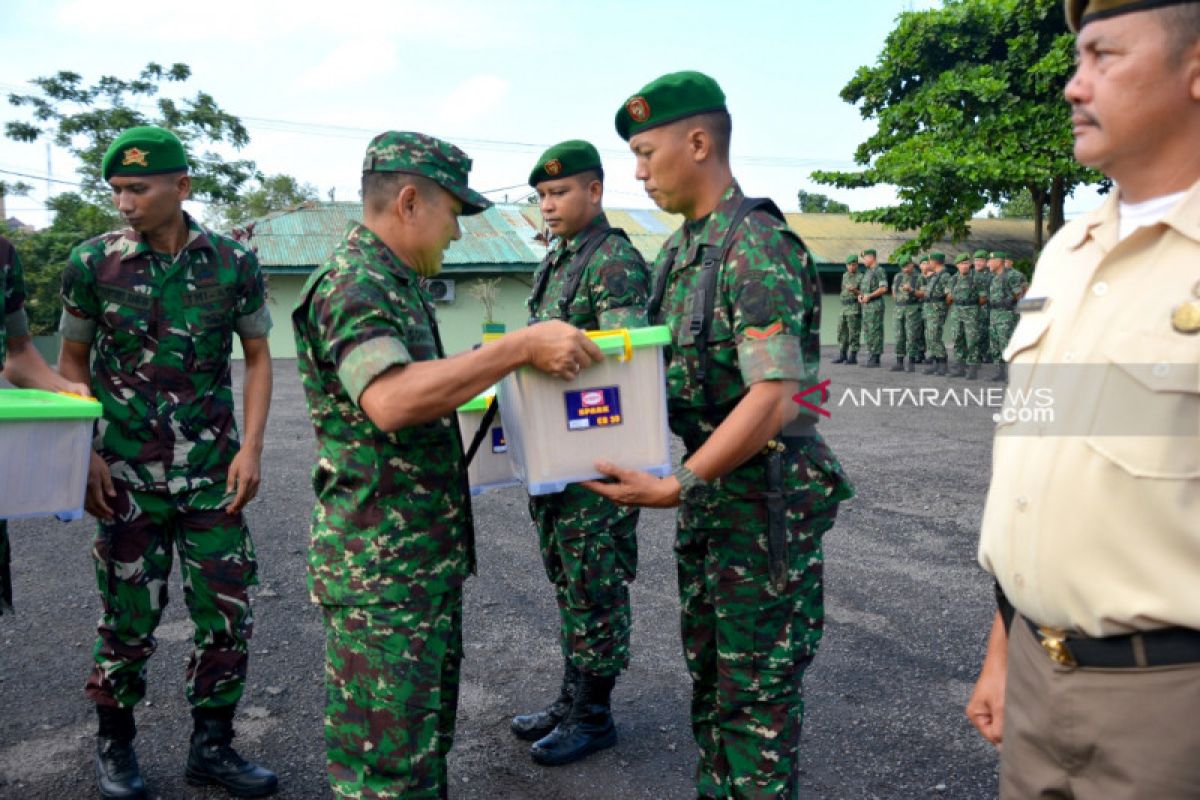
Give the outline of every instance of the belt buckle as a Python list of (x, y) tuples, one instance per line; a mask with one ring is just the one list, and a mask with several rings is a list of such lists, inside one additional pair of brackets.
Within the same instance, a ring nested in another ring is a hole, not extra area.
[(1039, 626), (1037, 630), (1040, 643), (1052, 661), (1062, 666), (1073, 667), (1078, 665), (1066, 644), (1067, 633), (1064, 629)]

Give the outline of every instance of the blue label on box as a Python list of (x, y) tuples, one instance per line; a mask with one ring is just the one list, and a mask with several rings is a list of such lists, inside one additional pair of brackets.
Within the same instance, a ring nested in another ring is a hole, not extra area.
[(491, 429), (491, 448), (493, 453), (506, 453), (508, 449), (502, 427), (496, 426)]
[(619, 390), (617, 386), (606, 386), (564, 392), (568, 430), (575, 431), (601, 427), (609, 427), (622, 424), (623, 420), (620, 403)]

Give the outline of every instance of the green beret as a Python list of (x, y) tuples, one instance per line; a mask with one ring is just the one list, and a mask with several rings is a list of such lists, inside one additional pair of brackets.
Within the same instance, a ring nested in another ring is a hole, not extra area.
[(128, 129), (118, 136), (110, 145), (102, 159), (102, 176), (106, 180), (113, 176), (134, 175), (152, 175), (188, 171), (188, 165), (185, 151), (181, 142), (171, 131), (156, 126), (143, 126)]
[(846, 264), (854, 263), (858, 263), (859, 259), (858, 255), (853, 253), (846, 256), (845, 261)]
[(972, 257), (969, 252), (965, 252), (959, 254), (956, 258), (955, 263), (957, 264), (971, 261)]
[(700, 114), (718, 111), (726, 111), (725, 96), (717, 83), (711, 77), (695, 71), (682, 71), (662, 76), (646, 85), (637, 93), (626, 100), (616, 114), (615, 123), (618, 134), (627, 141), (636, 134), (671, 122)]
[(534, 187), (540, 182), (562, 178), (593, 170), (604, 174), (599, 154), (594, 146), (584, 140), (570, 140), (552, 146), (541, 155), (529, 176), (529, 184)]
[(1008, 259), (1009, 257), (1007, 253), (1003, 251), (992, 251), (989, 257), (993, 259)]
[(981, 249), (976, 249), (973, 254), (973, 258), (987, 258), (988, 254), (988, 251)]
[(915, 264), (916, 260), (914, 256), (910, 255), (905, 255), (897, 257), (897, 263), (902, 267), (909, 265)]
[(875, 249), (865, 249), (860, 253), (864, 257), (868, 255), (872, 256), (876, 256), (877, 254)]
[(946, 258), (945, 254), (939, 251), (931, 251), (928, 255), (929, 260), (934, 261), (940, 263), (945, 263)]
[(429, 178), (463, 202), (463, 216), (481, 212), (494, 205), (491, 201), (468, 187), (467, 183), (472, 161), (461, 149), (447, 142), (421, 133), (389, 131), (373, 137), (364, 155), (363, 172), (414, 174)]
[(1194, 2), (1198, 0), (1065, 0), (1064, 6), (1067, 24), (1073, 32), (1077, 32), (1090, 22), (1127, 13), (1189, 2)]

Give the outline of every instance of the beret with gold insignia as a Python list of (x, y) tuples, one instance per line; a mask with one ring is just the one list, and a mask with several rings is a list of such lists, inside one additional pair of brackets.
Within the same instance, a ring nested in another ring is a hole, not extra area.
[(593, 170), (599, 172), (603, 178), (603, 171), (599, 153), (593, 145), (583, 140), (569, 140), (550, 147), (538, 159), (536, 165), (529, 175), (529, 184), (534, 187), (544, 181), (562, 178)]
[(958, 264), (971, 261), (972, 257), (970, 253), (965, 252), (958, 255), (955, 260), (955, 264)]
[(154, 126), (141, 126), (128, 129), (119, 135), (110, 145), (102, 159), (102, 176), (106, 180), (114, 176), (163, 174), (188, 171), (187, 155), (179, 138), (169, 130)]
[(471, 159), (459, 148), (445, 141), (422, 133), (389, 131), (373, 137), (364, 155), (363, 172), (385, 173), (390, 172), (420, 175), (432, 180), (463, 203), (462, 215), (477, 214), (492, 206), (492, 202), (468, 186), (468, 177), (472, 164)]
[(988, 251), (981, 249), (976, 249), (973, 254), (973, 258), (987, 258), (988, 254)]
[(939, 251), (931, 251), (928, 255), (928, 259), (935, 262), (940, 263), (945, 263), (946, 259), (945, 254)]
[(989, 258), (994, 259), (1000, 259), (1005, 260), (1009, 258), (1008, 254), (1003, 251), (991, 251)]
[(615, 121), (618, 134), (627, 141), (633, 136), (644, 131), (682, 119), (701, 114), (726, 110), (725, 95), (715, 80), (697, 71), (682, 71), (661, 76), (643, 87), (639, 92), (628, 98), (617, 112)]
[(861, 255), (864, 257), (869, 255), (872, 256), (877, 256), (877, 252), (874, 248), (870, 248), (862, 250)]
[(1196, 0), (1065, 0), (1064, 6), (1067, 23), (1072, 31), (1077, 32), (1090, 22), (1132, 12), (1198, 1)]
[(854, 263), (858, 263), (859, 259), (857, 254), (852, 253), (846, 256), (845, 261), (846, 264)]

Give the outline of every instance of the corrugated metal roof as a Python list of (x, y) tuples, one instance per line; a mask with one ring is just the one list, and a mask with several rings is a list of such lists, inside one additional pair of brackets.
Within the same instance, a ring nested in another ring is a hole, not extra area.
[[(448, 248), (444, 264), (447, 271), (508, 271), (514, 269), (532, 270), (545, 254), (546, 246), (536, 238), (541, 226), (540, 212), (534, 204), (499, 204), (480, 214), (461, 218), (462, 237)], [(256, 222), (252, 242), (266, 271), (301, 272), (313, 268), (329, 255), (351, 221), (361, 220), (361, 204), (352, 202), (311, 203), (293, 210), (277, 213)], [(841, 265), (847, 253), (876, 248), (882, 263), (910, 237), (875, 223), (854, 223), (848, 215), (787, 213), (788, 225), (802, 237), (820, 265)], [(1019, 219), (972, 219), (970, 239), (958, 243), (943, 241), (929, 249), (941, 249), (951, 256), (961, 251), (980, 249), (1008, 251), (1018, 258), (1034, 256), (1033, 222)], [(606, 209), (610, 224), (624, 229), (643, 256), (652, 261), (664, 241), (682, 222), (683, 217), (652, 209)]]

